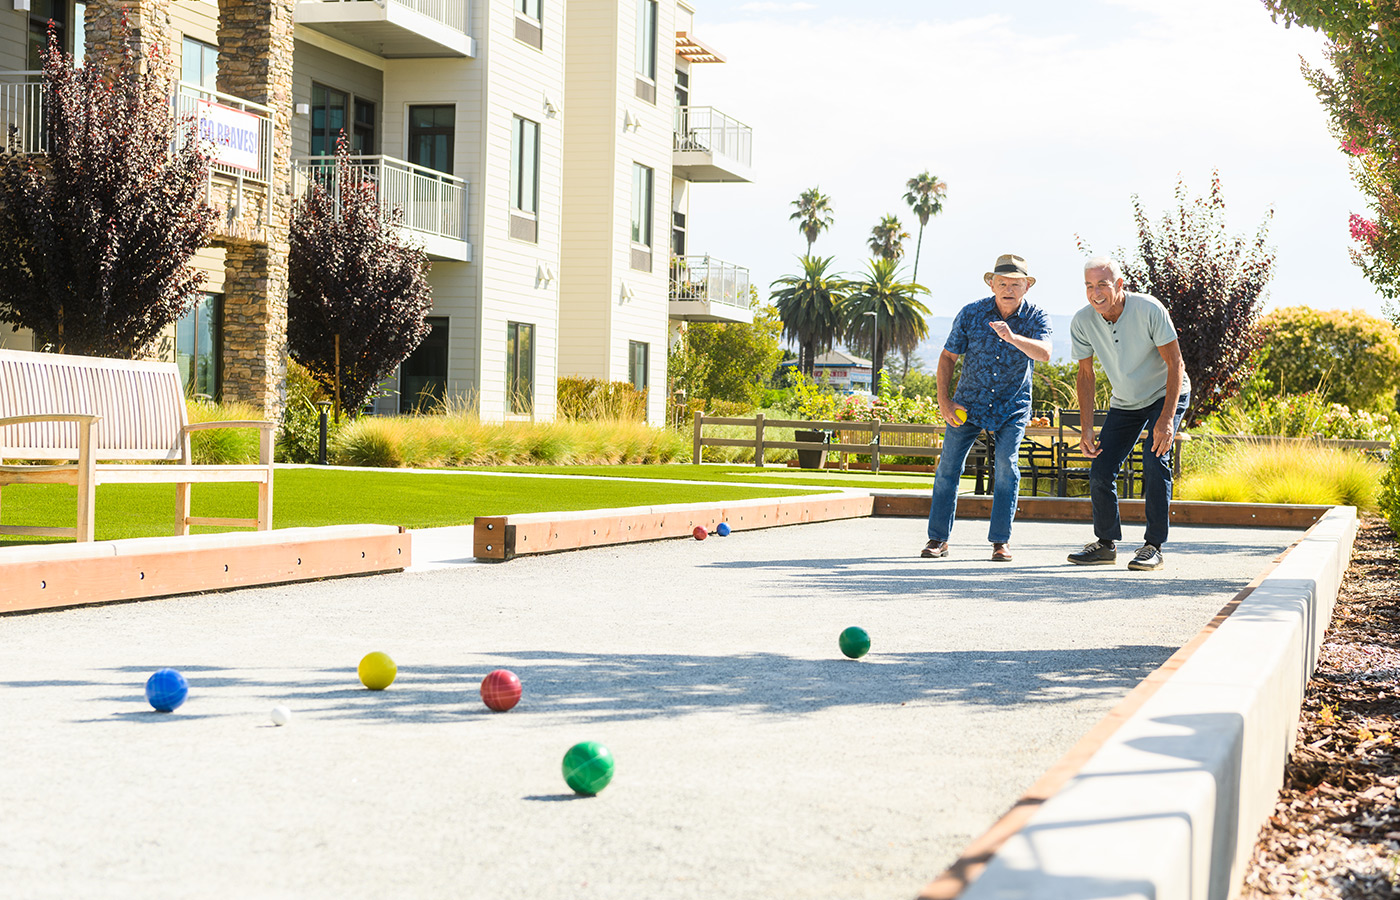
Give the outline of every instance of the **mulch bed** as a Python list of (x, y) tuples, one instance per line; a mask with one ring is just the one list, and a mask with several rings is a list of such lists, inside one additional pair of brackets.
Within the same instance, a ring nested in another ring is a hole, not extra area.
[(1392, 898), (1400, 896), (1400, 716), (1400, 559), (1395, 535), (1382, 519), (1366, 519), (1362, 524), (1315, 674), (1307, 687), (1297, 740), (1277, 806), (1261, 834), (1244, 881), (1241, 898), (1306, 897), (1312, 900), (1331, 898)]

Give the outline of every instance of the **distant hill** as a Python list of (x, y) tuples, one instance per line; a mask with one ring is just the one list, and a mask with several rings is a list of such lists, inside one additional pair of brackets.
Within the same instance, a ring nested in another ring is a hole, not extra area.
[[(919, 345), (916, 355), (924, 359), (926, 370), (931, 372), (936, 369), (937, 361), (952, 326), (953, 317), (935, 317), (927, 320), (929, 328), (929, 337)], [(1059, 363), (1070, 361), (1071, 355), (1071, 344), (1069, 332), (1072, 315), (1050, 315), (1052, 331), (1051, 339), (1052, 345), (1051, 361)]]

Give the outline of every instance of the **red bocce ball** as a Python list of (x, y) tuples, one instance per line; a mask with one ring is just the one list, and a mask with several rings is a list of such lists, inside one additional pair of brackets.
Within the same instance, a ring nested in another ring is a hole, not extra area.
[(483, 679), (480, 689), (482, 699), (486, 706), (495, 711), (503, 712), (512, 709), (522, 697), (522, 686), (518, 677), (508, 670), (500, 669), (490, 673)]

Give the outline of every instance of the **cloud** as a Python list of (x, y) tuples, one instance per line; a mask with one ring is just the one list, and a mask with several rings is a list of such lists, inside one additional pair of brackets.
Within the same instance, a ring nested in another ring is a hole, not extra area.
[(741, 11), (750, 12), (796, 12), (813, 10), (817, 8), (815, 4), (804, 2), (747, 2), (738, 7)]

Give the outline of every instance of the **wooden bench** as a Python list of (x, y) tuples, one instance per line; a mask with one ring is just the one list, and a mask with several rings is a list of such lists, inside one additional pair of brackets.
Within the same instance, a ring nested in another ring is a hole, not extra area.
[[(80, 542), (94, 540), (95, 489), (99, 484), (130, 483), (176, 484), (175, 534), (188, 534), (191, 525), (272, 528), (273, 465), (272, 458), (274, 423), (260, 421), (188, 422), (185, 397), (175, 363), (119, 360), (0, 349), (0, 463), (7, 459), (25, 464), (0, 464), (0, 489), (13, 484), (72, 484), (77, 486), (76, 528), (0, 525), (0, 533), (70, 537)], [(196, 465), (191, 462), (190, 435), (192, 431), (234, 427), (260, 428), (258, 465)], [(256, 519), (197, 517), (190, 516), (190, 488), (192, 483), (241, 482), (258, 484), (258, 510)], [(34, 465), (35, 460), (60, 462), (56, 465)]]

